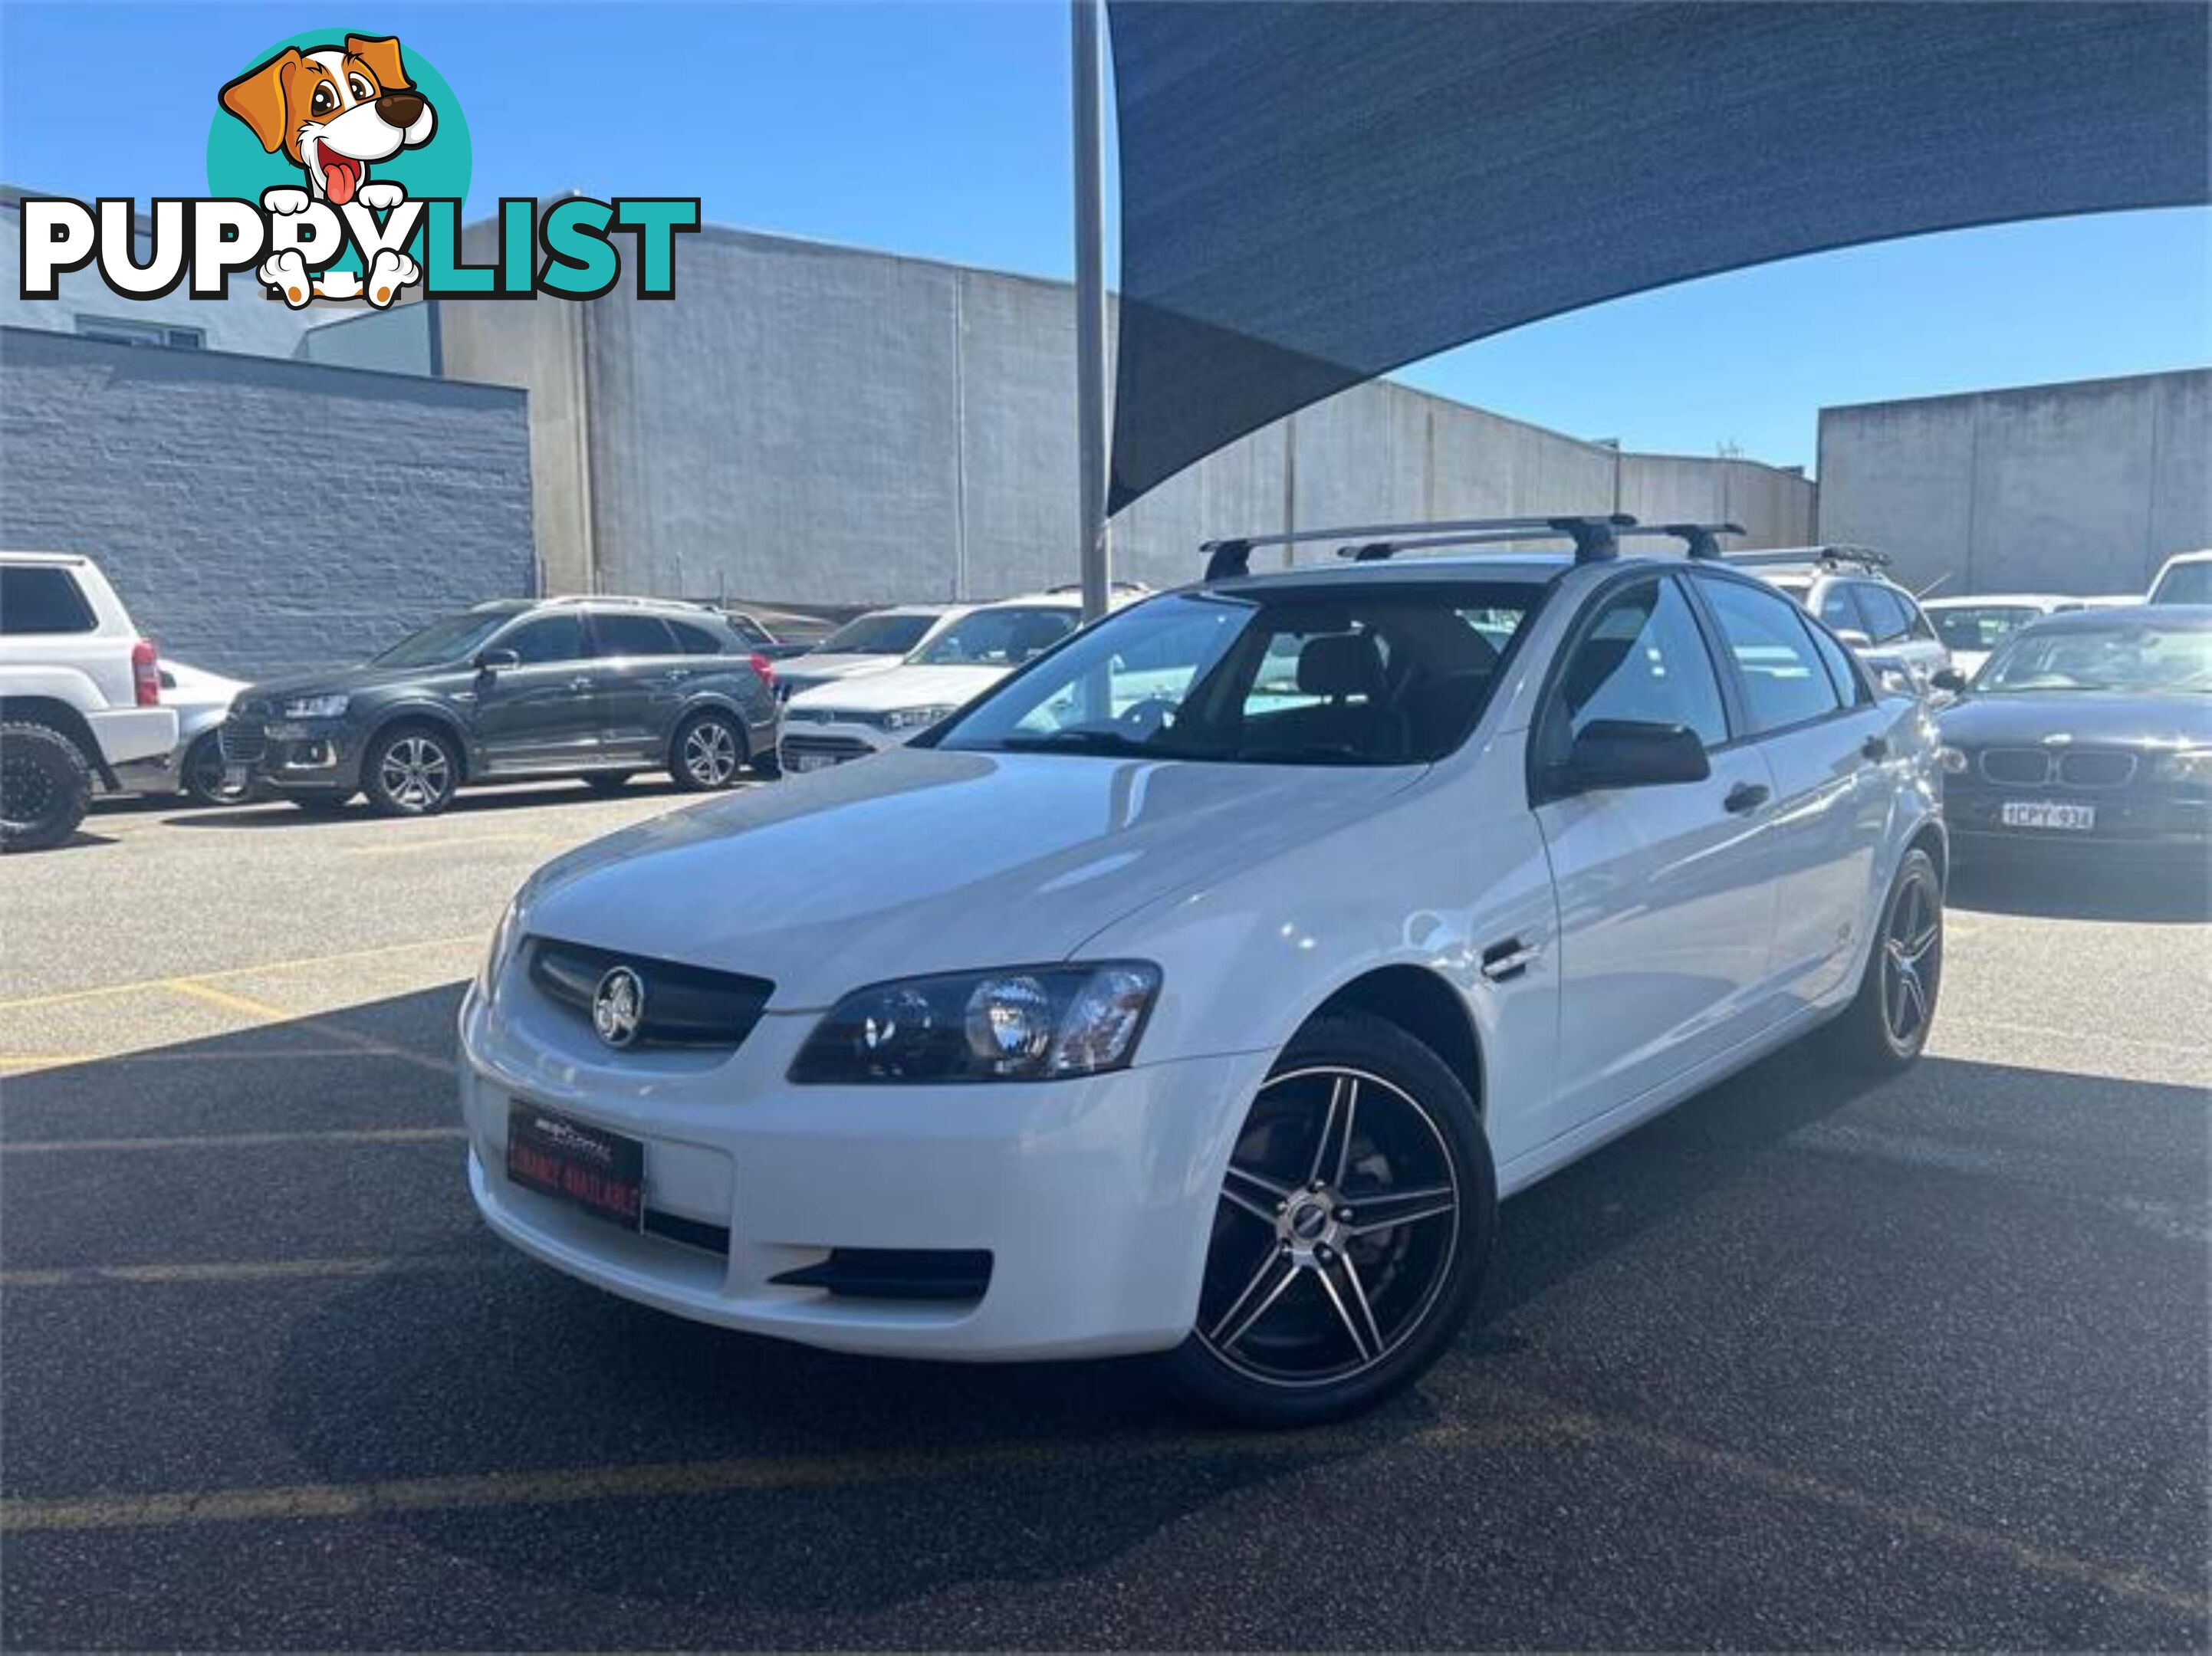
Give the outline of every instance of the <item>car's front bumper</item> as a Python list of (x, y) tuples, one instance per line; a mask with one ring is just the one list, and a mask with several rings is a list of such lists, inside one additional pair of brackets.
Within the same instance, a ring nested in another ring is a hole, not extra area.
[[(535, 1258), (604, 1289), (696, 1320), (851, 1351), (974, 1360), (1090, 1356), (1167, 1349), (1190, 1329), (1229, 1137), (1268, 1063), (1259, 1054), (1154, 1064), (1096, 1078), (1029, 1085), (799, 1087), (783, 1077), (818, 1014), (769, 1014), (735, 1052), (615, 1051), (600, 1045), (584, 1020), (536, 995), (526, 981), (503, 986), (496, 1005), (473, 992), (462, 1010), (462, 1093), (473, 1199), (496, 1232)], [(629, 1231), (511, 1182), (503, 1173), (509, 1107), (520, 1100), (644, 1142), (647, 1230), (678, 1228), (708, 1244)], [(947, 1300), (887, 1299), (781, 1284), (772, 1279), (856, 1249), (989, 1254), (988, 1280), (979, 1296)]]
[[(2212, 798), (2134, 786), (2112, 789), (1994, 787), (1952, 779), (1945, 780), (1944, 816), (1955, 848), (1967, 852), (2027, 848), (2124, 851), (2203, 851), (2212, 843)], [(2006, 804), (2022, 801), (2091, 807), (2094, 813), (2094, 827), (2085, 829), (2007, 824), (2002, 818)]]
[(343, 719), (295, 720), (235, 714), (222, 724), (219, 741), (227, 766), (245, 768), (256, 782), (283, 793), (352, 793), (360, 786), (361, 732)]
[(892, 732), (873, 725), (847, 719), (827, 721), (811, 720), (787, 710), (778, 750), (781, 767), (787, 774), (849, 762), (902, 744), (924, 726)]

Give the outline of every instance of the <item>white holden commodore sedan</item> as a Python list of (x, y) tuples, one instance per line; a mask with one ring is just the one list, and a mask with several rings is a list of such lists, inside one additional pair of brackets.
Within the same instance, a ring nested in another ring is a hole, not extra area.
[[(548, 864), (517, 895), (460, 1016), (471, 1189), (489, 1225), (530, 1255), (610, 1291), (707, 1323), (858, 1352), (983, 1360), (1155, 1352), (1188, 1394), (1230, 1417), (1279, 1425), (1328, 1418), (1375, 1402), (1437, 1359), (1473, 1305), (1500, 1201), (1768, 1052), (1818, 1029), (1844, 1059), (1878, 1068), (1909, 1064), (1926, 1040), (1941, 980), (1945, 846), (1930, 724), (1916, 701), (1879, 694), (1850, 651), (1781, 593), (1720, 563), (1699, 525), (1674, 526), (1692, 556), (1624, 555), (1632, 519), (1431, 525), (1366, 542), (1343, 567), (1246, 575), (1247, 542), (1216, 545), (1206, 584), (1148, 598), (1078, 633), (917, 740), (879, 756), (633, 827)], [(1390, 559), (1400, 543), (1529, 541), (1556, 531), (1577, 550)]]

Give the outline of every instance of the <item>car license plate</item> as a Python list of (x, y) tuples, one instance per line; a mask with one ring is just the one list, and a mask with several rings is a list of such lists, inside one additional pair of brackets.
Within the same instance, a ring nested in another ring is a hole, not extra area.
[(632, 1230), (642, 1229), (643, 1142), (579, 1123), (553, 1112), (519, 1101), (510, 1103), (506, 1163), (508, 1179), (525, 1187), (571, 1204), (589, 1213)]
[(823, 754), (803, 754), (793, 756), (790, 767), (795, 773), (809, 772), (832, 767), (839, 762), (836, 756)]
[(249, 767), (242, 764), (225, 764), (223, 774), (223, 785), (226, 791), (234, 792), (243, 790), (247, 785), (249, 779)]
[(2096, 810), (2094, 805), (2049, 801), (2006, 801), (2001, 807), (2001, 823), (2006, 827), (2081, 831), (2093, 831), (2095, 826)]

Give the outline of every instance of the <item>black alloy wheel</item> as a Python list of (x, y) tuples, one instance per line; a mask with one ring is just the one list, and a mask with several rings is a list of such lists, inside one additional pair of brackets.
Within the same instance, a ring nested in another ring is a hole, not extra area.
[(1292, 1043), (1251, 1104), (1231, 1154), (1216, 1210), (1194, 1332), (1170, 1361), (1172, 1377), (1201, 1406), (1246, 1423), (1281, 1426), (1323, 1421), (1369, 1406), (1417, 1376), (1443, 1349), (1470, 1311), (1493, 1226), (1495, 1171), (1466, 1089), (1436, 1054), (1395, 1025), (1363, 1013), (1322, 1017)]

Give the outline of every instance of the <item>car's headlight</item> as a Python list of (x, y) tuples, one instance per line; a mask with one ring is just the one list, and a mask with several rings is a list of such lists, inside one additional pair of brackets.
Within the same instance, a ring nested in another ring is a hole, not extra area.
[(898, 731), (924, 727), (939, 722), (957, 710), (951, 706), (932, 707), (896, 710), (881, 714), (879, 720), (881, 727), (887, 731)]
[(1969, 756), (1966, 751), (1957, 747), (1946, 744), (1938, 746), (1936, 755), (1941, 767), (1947, 774), (1958, 774), (1965, 773), (1969, 767)]
[(2212, 747), (2175, 751), (2161, 755), (2153, 763), (2152, 773), (2154, 779), (2160, 781), (2202, 786), (2212, 786)]
[(477, 971), (475, 986), (479, 998), (490, 998), (513, 949), (520, 940), (523, 894), (519, 892), (507, 907), (492, 935), (487, 953)]
[(293, 719), (340, 717), (345, 713), (349, 704), (349, 697), (343, 694), (328, 694), (296, 698), (284, 701), (282, 707), (282, 717)]
[(1145, 962), (1116, 961), (921, 977), (872, 986), (846, 997), (821, 1021), (793, 1065), (789, 1079), (797, 1083), (858, 1083), (1045, 1080), (1091, 1075), (1127, 1066), (1161, 985), (1159, 969)]

